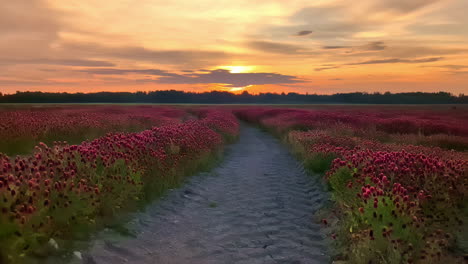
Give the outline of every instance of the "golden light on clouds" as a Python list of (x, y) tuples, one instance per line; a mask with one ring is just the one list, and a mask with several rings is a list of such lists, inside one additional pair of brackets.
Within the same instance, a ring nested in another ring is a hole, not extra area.
[(77, 92), (174, 89), (192, 91), (204, 91), (212, 89), (235, 92), (290, 92), (311, 93), (409, 91), (468, 93), (468, 18), (465, 14), (468, 4), (467, 0), (361, 0), (350, 5), (348, 0), (322, 0), (318, 1), (296, 0), (283, 1), (263, 0), (254, 3), (249, 0), (174, 0), (170, 1), (96, 0), (16, 0), (0, 2), (0, 92), (7, 93), (30, 90)]
[(228, 90), (230, 92), (237, 93), (242, 92), (248, 90), (246, 89), (250, 87), (253, 85), (247, 85), (249, 86), (241, 87), (233, 87)]
[(231, 73), (242, 73), (253, 72), (255, 68), (254, 66), (220, 66), (216, 68), (223, 69), (225, 69), (229, 71)]

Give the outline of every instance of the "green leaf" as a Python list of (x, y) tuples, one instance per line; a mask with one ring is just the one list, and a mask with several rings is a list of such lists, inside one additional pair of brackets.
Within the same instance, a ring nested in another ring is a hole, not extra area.
[(10, 223), (2, 223), (0, 226), (0, 238), (3, 238), (8, 237), (15, 233), (18, 229), (16, 224)]

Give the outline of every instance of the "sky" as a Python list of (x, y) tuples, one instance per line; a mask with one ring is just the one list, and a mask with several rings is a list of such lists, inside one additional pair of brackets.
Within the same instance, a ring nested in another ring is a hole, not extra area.
[(0, 93), (12, 93), (19, 91), (71, 92), (177, 90), (200, 92), (214, 90), (257, 93), (266, 92), (289, 92), (325, 94), (355, 92), (435, 92), (468, 93), (468, 1), (463, 0), (255, 0), (16, 0), (0, 2)]

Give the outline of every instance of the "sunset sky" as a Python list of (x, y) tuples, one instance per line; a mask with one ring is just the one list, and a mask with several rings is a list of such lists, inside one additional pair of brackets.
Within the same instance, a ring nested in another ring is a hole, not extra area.
[(11, 93), (18, 91), (90, 92), (105, 91), (142, 91), (171, 89), (200, 92), (212, 90), (262, 92), (292, 92), (325, 94), (356, 91), (373, 92), (448, 91), (456, 94), (468, 92), (468, 0), (265, 0), (20, 0), (0, 2), (0, 93)]

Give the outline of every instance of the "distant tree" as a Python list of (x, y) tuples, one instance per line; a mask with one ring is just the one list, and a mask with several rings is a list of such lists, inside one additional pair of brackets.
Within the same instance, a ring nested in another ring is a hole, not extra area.
[(286, 104), (334, 103), (385, 104), (468, 104), (468, 97), (463, 94), (456, 96), (446, 92), (430, 93), (414, 92), (416, 93), (397, 93), (393, 94), (389, 92), (382, 93), (363, 93), (359, 92), (349, 93), (341, 93), (329, 95), (306, 94), (292, 93), (262, 93), (255, 95), (245, 91), (240, 94), (234, 94), (227, 92), (219, 91), (215, 91), (200, 93), (187, 92), (172, 90), (162, 90), (164, 91), (136, 92), (109, 92), (87, 93), (56, 93), (34, 92), (17, 92), (14, 94), (4, 94), (0, 93), (0, 103), (196, 103), (219, 104), (232, 104), (239, 103), (254, 104), (258, 103), (273, 104), (281, 103)]

